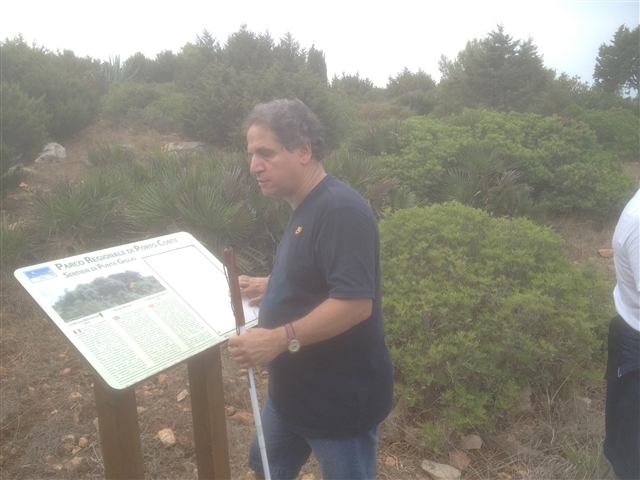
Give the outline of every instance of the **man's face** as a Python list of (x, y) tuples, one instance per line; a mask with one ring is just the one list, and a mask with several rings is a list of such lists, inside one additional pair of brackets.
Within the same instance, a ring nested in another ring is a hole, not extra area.
[(258, 125), (252, 125), (247, 132), (248, 151), (251, 158), (250, 172), (255, 176), (263, 194), (270, 197), (282, 198), (294, 205), (303, 180), (303, 167), (310, 159), (310, 150), (303, 145), (296, 148), (292, 151), (288, 151), (282, 144), (275, 139), (272, 132), (269, 128)]

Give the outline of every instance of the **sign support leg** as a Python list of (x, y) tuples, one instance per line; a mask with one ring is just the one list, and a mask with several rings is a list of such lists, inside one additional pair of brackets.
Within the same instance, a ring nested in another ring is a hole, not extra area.
[(195, 445), (198, 473), (199, 479), (229, 479), (231, 475), (229, 459), (224, 401), (222, 366), (220, 351), (220, 346), (216, 345), (188, 359), (188, 367)]
[(99, 376), (94, 375), (94, 390), (99, 426), (99, 434), (106, 479), (145, 479), (136, 403), (135, 388), (131, 387), (120, 390), (111, 389)]

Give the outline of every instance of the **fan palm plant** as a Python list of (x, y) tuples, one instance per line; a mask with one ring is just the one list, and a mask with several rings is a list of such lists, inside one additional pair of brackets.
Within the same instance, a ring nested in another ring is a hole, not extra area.
[(507, 168), (504, 161), (498, 156), (495, 150), (488, 152), (480, 142), (473, 142), (461, 151), (456, 159), (456, 164), (445, 173), (441, 187), (441, 196), (444, 201), (455, 200), (463, 204), (484, 210), (498, 216), (526, 216), (533, 219), (540, 219), (544, 217), (546, 210), (544, 204), (536, 204), (531, 197), (531, 188), (527, 185), (519, 182), (520, 174), (512, 168), (518, 165), (512, 164)]
[(347, 150), (341, 150), (328, 157), (325, 161), (325, 170), (335, 176), (359, 192), (371, 207), (377, 218), (384, 218), (388, 209), (395, 210), (401, 207), (415, 206), (415, 199), (407, 188), (402, 186), (398, 179), (394, 177), (389, 169), (385, 167), (379, 157), (368, 156), (360, 152), (354, 153)]
[(3, 211), (0, 221), (0, 263), (3, 276), (7, 274), (24, 262), (28, 255), (32, 247), (33, 236), (29, 230), (22, 224), (13, 221)]
[(400, 138), (404, 131), (403, 124), (400, 120), (392, 119), (373, 123), (363, 132), (358, 135), (351, 143), (351, 147), (356, 151), (366, 155), (374, 156), (399, 154), (401, 149), (400, 142)]
[(141, 190), (134, 201), (130, 202), (125, 211), (134, 233), (139, 236), (154, 236), (182, 230), (190, 232), (200, 240), (215, 254), (220, 254), (224, 246), (230, 244), (236, 245), (239, 267), (244, 270), (254, 270), (264, 264), (264, 259), (255, 246), (261, 246), (261, 240), (255, 237), (256, 211), (251, 201), (257, 197), (251, 191), (257, 187), (248, 170), (248, 165), (244, 156), (229, 151), (200, 153), (178, 157), (169, 154), (157, 154), (150, 161), (153, 177)]
[(100, 169), (92, 172), (82, 181), (76, 182), (64, 177), (51, 182), (48, 190), (33, 193), (30, 200), (34, 210), (34, 222), (40, 231), (48, 232), (55, 237), (62, 237), (74, 240), (84, 247), (103, 247), (123, 238), (126, 228), (123, 208), (128, 198), (132, 184), (125, 175), (119, 175), (107, 170)]

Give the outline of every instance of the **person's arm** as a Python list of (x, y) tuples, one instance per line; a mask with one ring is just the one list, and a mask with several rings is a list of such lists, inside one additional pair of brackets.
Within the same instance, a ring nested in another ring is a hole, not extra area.
[[(369, 298), (345, 299), (329, 298), (304, 317), (292, 323), (296, 336), (303, 347), (335, 337), (370, 317), (373, 305), (373, 300)], [(285, 327), (281, 326), (273, 330), (258, 328), (251, 329), (241, 336), (234, 336), (229, 339), (229, 350), (239, 364), (244, 368), (266, 363), (288, 350), (288, 339)]]
[(241, 294), (246, 296), (250, 299), (248, 303), (249, 306), (258, 305), (262, 300), (268, 281), (269, 277), (251, 277), (244, 275), (238, 276), (238, 280)]

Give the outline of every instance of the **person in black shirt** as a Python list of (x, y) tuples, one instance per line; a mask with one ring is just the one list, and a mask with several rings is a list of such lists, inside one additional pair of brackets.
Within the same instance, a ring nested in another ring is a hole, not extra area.
[[(260, 305), (259, 326), (229, 340), (230, 352), (243, 368), (266, 363), (270, 376), (268, 396), (261, 416), (272, 478), (296, 478), (312, 451), (319, 463), (323, 478), (375, 478), (379, 423), (390, 413), (393, 400), (393, 370), (384, 335), (381, 305), (378, 226), (370, 207), (355, 190), (325, 172), (322, 163), (325, 151), (320, 124), (314, 114), (300, 100), (278, 100), (255, 107), (245, 121), (252, 172), (265, 196), (285, 199), (292, 207), (289, 223), (279, 244), (273, 269), (268, 278), (240, 277), (241, 290)], [(263, 472), (258, 446), (255, 440), (250, 452), (249, 464), (259, 479)]]

